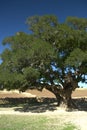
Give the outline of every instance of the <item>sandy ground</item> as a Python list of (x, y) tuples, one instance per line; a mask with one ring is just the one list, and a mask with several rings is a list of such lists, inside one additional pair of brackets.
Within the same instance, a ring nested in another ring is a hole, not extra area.
[[(8, 106), (8, 108), (0, 107), (0, 115), (3, 114), (9, 114), (13, 115), (11, 114), (20, 115), (36, 115), (38, 114), (47, 116), (49, 118), (59, 118), (61, 121), (61, 125), (62, 123), (66, 123), (70, 122), (74, 124), (81, 130), (87, 130), (87, 111), (81, 110), (83, 111), (74, 111), (68, 112), (64, 110), (66, 109), (56, 107), (56, 110), (51, 111), (48, 109), (47, 108), (45, 112), (33, 112), (29, 111), (27, 112), (15, 111), (15, 108), (13, 107), (9, 108)], [(43, 97), (54, 98), (55, 96), (51, 93), (48, 91), (44, 89), (43, 92), (40, 92), (36, 90), (28, 90), (28, 91), (24, 93), (19, 93), (16, 89), (15, 91), (11, 91), (7, 92), (6, 90), (2, 91), (4, 92), (0, 91), (0, 98), (7, 98), (5, 97), (12, 98), (17, 98), (32, 97)], [(74, 93), (73, 91), (72, 97), (75, 98), (75, 97), (82, 98), (80, 97), (84, 98), (85, 97), (86, 99), (87, 95), (87, 89), (77, 89)], [(40, 110), (40, 107), (39, 108)]]
[[(37, 90), (30, 90), (26, 92), (33, 94), (31, 95), (35, 95), (41, 97), (55, 97), (54, 94), (45, 89), (44, 88), (42, 92), (41, 92)], [(72, 97), (87, 97), (87, 89), (86, 89), (81, 88), (77, 89), (73, 92)]]
[[(18, 93), (20, 92), (16, 90), (14, 91), (9, 91), (3, 90), (5, 91), (0, 91), (0, 98), (4, 98), (7, 97), (11, 98), (11, 97), (15, 98), (16, 96), (16, 98), (29, 97), (36, 97), (34, 96), (39, 97), (46, 97), (53, 98), (56, 96), (54, 94), (45, 89), (44, 88), (42, 92), (37, 90), (27, 90), (26, 92), (20, 93)], [(80, 97), (85, 98), (83, 97), (87, 97), (87, 89), (82, 89), (84, 88), (80, 89), (82, 88), (78, 89), (77, 89), (73, 92), (72, 97), (78, 97), (79, 98)]]

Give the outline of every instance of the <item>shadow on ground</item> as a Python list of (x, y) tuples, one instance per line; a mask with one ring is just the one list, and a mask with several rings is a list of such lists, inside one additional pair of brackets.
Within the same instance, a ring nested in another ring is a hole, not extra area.
[(1, 98), (0, 101), (0, 107), (3, 108), (7, 108), (16, 107), (14, 109), (15, 111), (26, 112), (39, 113), (47, 111), (47, 110), (52, 111), (56, 110), (56, 105), (57, 107), (56, 103), (56, 99), (54, 98), (38, 98), (40, 99), (34, 98)]
[[(53, 111), (57, 109), (57, 102), (55, 98), (38, 98), (40, 99), (34, 98), (0, 98), (0, 108), (9, 108), (14, 107), (15, 112), (16, 111), (25, 112), (40, 113), (44, 112), (48, 110), (49, 111)], [(79, 110), (82, 111), (87, 111), (87, 98), (78, 98), (80, 99), (76, 98), (78, 99), (74, 99), (72, 100), (76, 103), (74, 104), (77, 104)]]

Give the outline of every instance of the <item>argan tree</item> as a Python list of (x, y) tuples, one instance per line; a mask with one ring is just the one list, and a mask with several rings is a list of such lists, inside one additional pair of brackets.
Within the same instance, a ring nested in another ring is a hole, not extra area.
[(84, 82), (86, 83), (87, 81), (86, 77), (87, 73), (87, 25), (87, 19), (82, 18), (70, 17), (67, 18), (64, 23), (59, 23), (56, 17), (54, 16), (44, 15), (46, 16), (34, 16), (27, 19), (27, 23), (30, 31), (29, 35), (23, 32), (18, 32), (13, 36), (8, 37), (3, 40), (3, 45), (9, 44), (9, 48), (4, 50), (2, 54), (1, 53), (2, 63), (0, 66), (0, 84), (2, 89), (6, 88), (6, 89), (10, 90), (11, 89), (18, 89), (21, 91), (25, 91), (28, 89), (33, 89), (35, 88), (41, 91), (45, 88), (52, 92), (56, 96), (59, 106), (62, 102), (63, 103), (68, 107), (73, 107), (75, 106), (71, 99), (72, 91), (73, 91), (78, 87), (78, 83), (79, 81)]

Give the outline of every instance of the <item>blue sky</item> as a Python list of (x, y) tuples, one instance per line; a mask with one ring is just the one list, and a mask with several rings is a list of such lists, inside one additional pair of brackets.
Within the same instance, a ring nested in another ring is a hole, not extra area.
[(28, 16), (29, 17), (35, 15), (42, 15), (49, 14), (53, 14), (57, 16), (60, 22), (63, 22), (67, 16), (72, 16), (83, 17), (87, 18), (87, 0), (0, 0), (0, 53), (2, 52), (4, 48), (2, 47), (1, 43), (4, 38), (8, 36), (14, 35), (17, 31), (23, 31), (28, 32), (28, 28), (25, 22)]
[(16, 32), (20, 31), (29, 32), (28, 29), (27, 25), (25, 23), (26, 19), (31, 16), (36, 15), (38, 15), (53, 14), (57, 16), (60, 22), (63, 22), (66, 18), (68, 16), (75, 16), (80, 17), (87, 18), (87, 0), (0, 0), (0, 52), (1, 54), (4, 48), (1, 44), (3, 39), (8, 36), (14, 35)]

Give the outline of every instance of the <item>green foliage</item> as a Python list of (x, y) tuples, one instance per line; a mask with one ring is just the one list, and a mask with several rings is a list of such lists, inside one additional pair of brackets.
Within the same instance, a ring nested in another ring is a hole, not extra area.
[(80, 49), (79, 48), (75, 48), (70, 54), (66, 61), (66, 64), (71, 66), (75, 66), (77, 69), (82, 63), (83, 62), (87, 59), (86, 58), (85, 53)]
[(44, 39), (49, 39), (50, 37), (51, 34), (52, 36), (52, 31), (55, 30), (53, 29), (57, 27), (58, 23), (57, 17), (50, 15), (46, 15), (44, 16), (35, 16), (28, 18), (26, 22), (29, 26), (29, 28), (32, 32), (33, 30), (34, 35)]
[[(64, 23), (60, 24), (55, 16), (46, 15), (44, 16), (34, 16), (27, 19), (27, 24), (29, 25), (29, 29), (32, 31), (31, 34), (27, 34), (23, 32), (17, 32), (14, 36), (8, 37), (3, 40), (3, 45), (9, 44), (9, 49), (5, 49), (1, 55), (2, 63), (0, 66), (0, 84), (3, 85), (3, 88), (14, 89), (16, 88), (25, 90), (31, 86), (41, 86), (45, 86), (48, 81), (51, 85), (55, 85), (54, 84), (55, 79), (64, 86), (65, 84), (65, 77), (68, 72), (71, 71), (73, 78), (74, 76), (74, 81), (79, 81), (83, 80), (82, 75), (83, 75), (87, 74), (87, 30), (86, 32), (87, 19), (71, 17), (67, 18), (67, 19)], [(42, 85), (41, 80), (42, 78), (43, 80), (43, 85)], [(72, 74), (71, 68), (73, 69), (73, 73)], [(79, 71), (78, 76), (76, 71)], [(84, 83), (86, 80), (85, 78)]]
[(32, 81), (33, 79), (33, 81), (39, 78), (40, 72), (39, 74), (38, 70), (36, 70), (31, 67), (28, 67), (24, 69), (23, 72), (25, 78)]
[(77, 29), (81, 30), (85, 30), (87, 26), (87, 19), (85, 18), (72, 17), (68, 17), (66, 20), (67, 25), (68, 24), (73, 28), (77, 30)]

